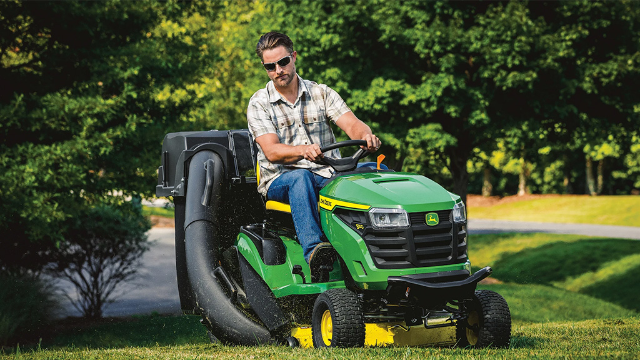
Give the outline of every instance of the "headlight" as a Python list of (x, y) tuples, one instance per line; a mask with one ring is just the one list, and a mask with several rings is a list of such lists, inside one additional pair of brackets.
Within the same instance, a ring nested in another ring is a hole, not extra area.
[(466, 210), (465, 206), (463, 202), (456, 203), (453, 209), (453, 221), (456, 222), (465, 222), (466, 220)]
[(409, 222), (407, 212), (403, 209), (392, 209), (374, 208), (369, 211), (369, 216), (372, 224), (375, 229), (386, 229), (405, 228), (409, 227)]

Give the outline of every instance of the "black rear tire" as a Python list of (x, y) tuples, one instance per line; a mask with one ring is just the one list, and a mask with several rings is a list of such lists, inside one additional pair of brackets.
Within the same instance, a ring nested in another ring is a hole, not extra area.
[(347, 289), (331, 289), (319, 295), (315, 302), (312, 317), (312, 336), (314, 347), (318, 348), (323, 347), (363, 347), (365, 340), (365, 327), (362, 307), (358, 296), (354, 293)]
[(207, 330), (207, 334), (209, 339), (211, 343), (215, 344), (219, 344), (220, 342), (210, 330)]
[(502, 296), (495, 292), (487, 290), (479, 290), (475, 292), (473, 300), (468, 308), (468, 319), (457, 322), (456, 327), (457, 345), (460, 347), (469, 347), (480, 348), (489, 347), (504, 348), (509, 347), (511, 331), (511, 318), (509, 308), (507, 303)]

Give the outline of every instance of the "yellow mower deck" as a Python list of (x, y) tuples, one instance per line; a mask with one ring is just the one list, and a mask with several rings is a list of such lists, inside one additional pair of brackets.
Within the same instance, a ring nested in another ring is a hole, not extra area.
[[(426, 329), (423, 325), (406, 328), (403, 322), (390, 322), (385, 323), (365, 323), (365, 346), (409, 346), (440, 345), (450, 345), (454, 344), (456, 340), (455, 333), (455, 327), (449, 327), (430, 329)], [(291, 336), (297, 338), (302, 348), (313, 348), (312, 334), (312, 330), (310, 326), (303, 326), (292, 329)]]

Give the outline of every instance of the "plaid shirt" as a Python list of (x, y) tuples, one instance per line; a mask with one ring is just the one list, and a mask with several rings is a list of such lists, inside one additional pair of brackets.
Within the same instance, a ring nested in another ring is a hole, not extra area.
[[(257, 91), (250, 100), (247, 112), (248, 127), (254, 138), (271, 133), (276, 134), (281, 144), (294, 145), (317, 144), (321, 147), (327, 146), (335, 142), (335, 137), (329, 124), (329, 120), (336, 122), (339, 117), (350, 110), (339, 94), (327, 86), (303, 79), (298, 76), (298, 95), (296, 100), (293, 104), (286, 100), (276, 89), (272, 81), (268, 82), (265, 88)], [(258, 186), (258, 191), (265, 196), (272, 181), (284, 172), (300, 169), (308, 169), (321, 176), (328, 178), (334, 173), (332, 168), (314, 163), (303, 159), (294, 164), (274, 164), (268, 161), (259, 145), (257, 158), (260, 169), (260, 182)], [(339, 149), (331, 150), (327, 155), (334, 158), (340, 158)]]

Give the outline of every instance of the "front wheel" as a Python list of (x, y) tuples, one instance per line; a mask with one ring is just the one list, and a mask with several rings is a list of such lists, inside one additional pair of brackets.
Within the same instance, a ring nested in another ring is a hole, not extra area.
[(502, 296), (495, 292), (486, 290), (479, 290), (475, 292), (473, 300), (468, 308), (467, 320), (459, 320), (456, 326), (457, 343), (459, 347), (465, 347), (469, 346), (477, 348), (492, 347), (503, 348), (508, 347), (510, 343), (511, 325), (511, 318), (509, 308), (507, 303)]
[(312, 317), (312, 336), (314, 347), (318, 348), (323, 347), (360, 347), (364, 346), (365, 336), (365, 329), (363, 312), (358, 296), (354, 293), (346, 289), (331, 289), (319, 295), (315, 302)]

